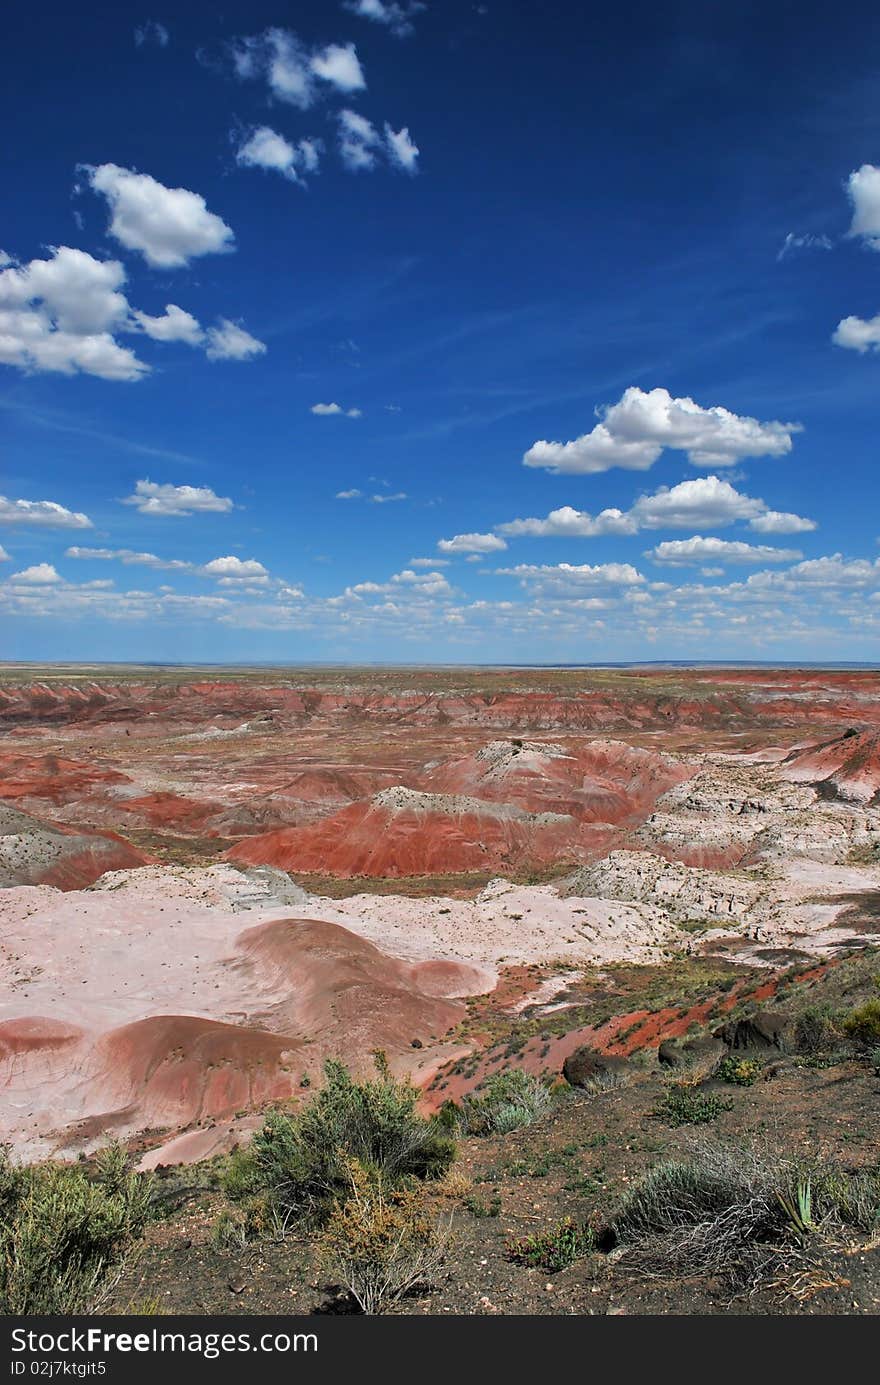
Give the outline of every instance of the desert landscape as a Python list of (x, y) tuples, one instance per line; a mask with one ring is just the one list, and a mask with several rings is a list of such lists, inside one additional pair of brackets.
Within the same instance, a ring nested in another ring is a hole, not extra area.
[[(182, 1179), (181, 1169), (215, 1167), (259, 1131), (269, 1108), (296, 1109), (311, 1100), (329, 1058), (367, 1081), (380, 1051), (393, 1078), (415, 1083), (423, 1117), (476, 1100), (499, 1072), (582, 1090), (578, 1064), (651, 1082), (682, 1043), (706, 1034), (716, 1064), (726, 1050), (718, 1032), (855, 965), (862, 978), (880, 941), (880, 674), (868, 671), (715, 668), (246, 670), (5, 668), (0, 679), (0, 1081), (3, 1091), (0, 1137), (19, 1160), (82, 1159), (119, 1140), (139, 1170)], [(783, 1082), (765, 1084), (775, 1106)], [(865, 1115), (876, 1131), (876, 1095)]]

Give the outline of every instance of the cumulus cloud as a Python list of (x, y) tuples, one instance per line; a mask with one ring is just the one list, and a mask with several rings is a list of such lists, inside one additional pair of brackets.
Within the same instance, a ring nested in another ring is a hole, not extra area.
[(94, 527), (86, 514), (72, 511), (60, 504), (49, 500), (31, 501), (22, 499), (12, 500), (0, 495), (0, 523), (71, 529), (86, 529)]
[(231, 498), (218, 496), (211, 488), (186, 485), (159, 484), (146, 479), (137, 481), (133, 495), (124, 499), (122, 503), (135, 506), (141, 514), (156, 516), (187, 516), (196, 513), (227, 513), (234, 508)]
[(190, 571), (195, 565), (188, 561), (175, 559), (163, 559), (149, 552), (141, 552), (125, 548), (119, 549), (96, 548), (77, 546), (71, 546), (65, 552), (65, 557), (75, 560), (96, 561), (118, 561), (125, 565), (139, 565), (158, 570)]
[(541, 565), (519, 564), (514, 567), (496, 569), (497, 574), (516, 577), (525, 585), (534, 583), (540, 588), (558, 591), (576, 591), (586, 587), (636, 587), (646, 582), (644, 576), (630, 564), (616, 562), (594, 565), (575, 565), (564, 562), (553, 565)]
[(397, 0), (346, 0), (342, 7), (358, 16), (375, 22), (389, 29), (391, 33), (400, 38), (410, 35), (413, 31), (413, 18), (426, 9), (426, 5), (415, 0), (405, 4), (397, 3)]
[(880, 350), (880, 313), (873, 318), (865, 320), (855, 316), (846, 317), (840, 321), (832, 336), (833, 343), (844, 348), (855, 350), (861, 353)]
[(506, 541), (497, 535), (488, 533), (462, 533), (454, 536), (450, 539), (441, 539), (437, 546), (441, 553), (459, 554), (464, 553), (485, 553), (507, 549)]
[(24, 569), (11, 575), (8, 581), (16, 583), (39, 586), (54, 585), (62, 580), (53, 565), (43, 562)]
[(695, 536), (689, 539), (664, 541), (644, 554), (656, 563), (673, 566), (699, 565), (707, 562), (726, 564), (757, 564), (790, 562), (804, 557), (799, 550), (779, 549), (764, 545), (753, 545), (743, 541), (728, 541), (713, 537)]
[(382, 141), (379, 133), (368, 119), (349, 109), (345, 109), (338, 114), (339, 140), (339, 151), (343, 162), (350, 171), (362, 171), (371, 169), (375, 166)]
[(166, 26), (157, 21), (147, 20), (142, 24), (135, 27), (134, 38), (136, 46), (141, 47), (148, 44), (153, 44), (160, 47), (166, 47), (171, 37)]
[(192, 259), (209, 254), (229, 252), (235, 248), (233, 231), (220, 217), (209, 211), (202, 196), (185, 188), (169, 188), (150, 176), (111, 163), (85, 169), (91, 188), (106, 198), (111, 211), (109, 234), (127, 249), (142, 254), (150, 266), (168, 269), (186, 266)]
[(409, 568), (429, 568), (444, 567), (448, 566), (450, 560), (431, 557), (416, 557), (409, 560)]
[(180, 341), (192, 346), (198, 346), (204, 339), (204, 333), (200, 324), (194, 316), (174, 304), (167, 304), (163, 315), (153, 317), (139, 310), (132, 311), (132, 319), (139, 329), (152, 339), (163, 342)]
[(815, 531), (817, 527), (816, 522), (808, 518), (800, 516), (794, 513), (771, 510), (767, 510), (749, 521), (749, 527), (754, 531), (762, 533), (786, 534)]
[(304, 138), (294, 145), (271, 127), (262, 126), (255, 129), (239, 145), (236, 151), (236, 160), (240, 166), (258, 168), (276, 172), (293, 182), (301, 183), (303, 174), (317, 172), (320, 160), (321, 142), (313, 138)]
[(417, 169), (417, 162), (419, 154), (419, 148), (410, 137), (408, 128), (404, 127), (395, 132), (390, 125), (386, 122), (384, 126), (385, 146), (391, 163), (409, 173), (415, 173)]
[(311, 69), (317, 77), (343, 92), (348, 93), (365, 89), (366, 83), (354, 44), (349, 43), (345, 45), (330, 44), (324, 49), (313, 54), (311, 61)]
[(343, 416), (356, 419), (362, 417), (362, 410), (353, 407), (347, 409), (335, 402), (323, 403), (318, 402), (310, 407), (310, 413), (320, 417)]
[(407, 126), (395, 132), (386, 121), (383, 134), (365, 117), (347, 107), (338, 113), (339, 152), (343, 163), (350, 172), (373, 170), (382, 155), (393, 166), (412, 174), (416, 172), (419, 149), (411, 138)]
[(763, 500), (743, 494), (727, 481), (713, 474), (659, 489), (653, 494), (640, 497), (627, 512), (611, 507), (594, 516), (566, 505), (552, 511), (544, 518), (518, 519), (496, 526), (497, 532), (510, 537), (592, 537), (606, 535), (632, 535), (643, 529), (672, 528), (713, 528), (747, 520), (751, 527), (763, 532), (798, 532), (815, 529), (815, 522), (798, 516), (770, 510)]
[(237, 582), (244, 581), (252, 582), (259, 579), (268, 579), (268, 573), (263, 564), (254, 559), (242, 560), (235, 556), (228, 555), (211, 560), (202, 567), (201, 571), (204, 575)]
[(360, 489), (354, 488), (337, 492), (335, 498), (343, 500), (349, 500), (362, 498), (363, 493)]
[(241, 80), (264, 80), (275, 98), (304, 110), (314, 105), (320, 95), (322, 83), (336, 90), (348, 93), (365, 89), (366, 81), (354, 45), (330, 45), (321, 49), (311, 49), (290, 30), (273, 27), (258, 35), (240, 38), (233, 42), (232, 55), (236, 73)]
[(243, 361), (265, 354), (267, 350), (266, 345), (246, 331), (241, 325), (221, 317), (217, 324), (209, 328), (206, 335), (207, 342), (206, 355), (210, 361), (227, 360)]
[(871, 250), (880, 250), (880, 168), (865, 163), (861, 168), (852, 172), (847, 181), (847, 190), (853, 209), (853, 220), (848, 234), (852, 237), (860, 237)]
[(665, 447), (684, 451), (694, 466), (730, 466), (747, 457), (784, 455), (792, 450), (791, 435), (801, 428), (797, 424), (774, 422), (762, 423), (753, 418), (736, 415), (722, 406), (702, 407), (688, 397), (674, 398), (662, 387), (647, 392), (630, 386), (616, 404), (600, 411), (600, 420), (590, 432), (566, 443), (539, 440), (523, 455), (524, 466), (544, 468), (556, 473), (591, 474), (617, 467), (636, 470), (650, 469)]
[(132, 351), (119, 345), (112, 333), (128, 323), (129, 305), (122, 289), (126, 279), (124, 268), (117, 260), (103, 261), (70, 246), (52, 247), (50, 258), (21, 265), (11, 264), (0, 272), (0, 362), (24, 369), (72, 374), (78, 371), (111, 380), (130, 381), (137, 379), (149, 369)]

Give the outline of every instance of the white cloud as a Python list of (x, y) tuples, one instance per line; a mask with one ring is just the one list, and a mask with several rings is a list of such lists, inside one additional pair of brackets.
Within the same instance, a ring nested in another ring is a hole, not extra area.
[(419, 149), (411, 138), (407, 126), (395, 132), (386, 121), (382, 135), (367, 118), (347, 108), (338, 113), (339, 152), (344, 165), (353, 172), (373, 170), (382, 152), (392, 165), (412, 174), (416, 172)]
[(449, 566), (449, 560), (430, 557), (418, 557), (409, 559), (409, 568), (427, 568), (444, 567)]
[(75, 560), (96, 561), (118, 561), (125, 565), (141, 565), (157, 570), (168, 570), (187, 571), (192, 570), (194, 566), (191, 562), (177, 559), (165, 560), (149, 552), (143, 552), (127, 549), (117, 549), (95, 548), (72, 546), (65, 551), (65, 557)]
[(194, 316), (174, 304), (167, 304), (163, 316), (151, 316), (141, 311), (135, 310), (132, 314), (132, 319), (143, 332), (152, 339), (163, 342), (180, 341), (192, 346), (197, 346), (204, 340), (204, 334), (200, 324)]
[(753, 545), (743, 541), (728, 541), (713, 537), (694, 537), (684, 540), (664, 541), (644, 554), (659, 564), (675, 566), (699, 565), (706, 562), (726, 564), (752, 564), (790, 562), (803, 557), (799, 550), (778, 549), (764, 545)]
[(356, 419), (362, 417), (362, 411), (358, 408), (344, 408), (336, 402), (324, 403), (319, 402), (311, 406), (310, 413), (320, 417), (343, 416)]
[(754, 531), (762, 533), (787, 534), (814, 531), (817, 527), (816, 522), (812, 520), (793, 513), (769, 510), (749, 520), (749, 527)]
[(206, 355), (210, 361), (227, 360), (247, 360), (265, 354), (267, 350), (266, 345), (246, 331), (243, 327), (225, 318), (219, 318), (217, 325), (208, 328)]
[(349, 500), (362, 498), (363, 492), (355, 487), (351, 489), (337, 492), (335, 498), (343, 500)]
[(0, 495), (0, 523), (71, 529), (86, 529), (94, 527), (87, 515), (81, 512), (74, 512), (55, 502), (44, 500), (38, 501), (12, 500)]
[(391, 493), (380, 493), (374, 494), (369, 497), (370, 502), (376, 504), (383, 504), (403, 501), (409, 498), (406, 492), (400, 492)]
[(714, 474), (682, 482), (670, 488), (662, 487), (652, 494), (640, 497), (627, 512), (611, 507), (594, 516), (566, 505), (549, 513), (546, 518), (519, 519), (496, 526), (497, 532), (510, 537), (592, 537), (606, 535), (632, 535), (643, 529), (672, 528), (713, 528), (747, 520), (752, 528), (764, 532), (800, 532), (816, 528), (814, 521), (794, 515), (769, 510), (763, 500), (743, 494), (727, 481)]
[(534, 583), (549, 590), (578, 590), (584, 587), (607, 586), (627, 588), (643, 584), (646, 578), (630, 564), (616, 562), (594, 565), (574, 565), (565, 562), (554, 565), (539, 565), (521, 564), (511, 568), (496, 568), (497, 574), (518, 577), (524, 585)]
[(871, 319), (865, 320), (855, 316), (846, 317), (840, 321), (832, 336), (832, 343), (847, 349), (852, 349), (862, 353), (880, 350), (880, 313)]
[(146, 479), (137, 481), (134, 493), (121, 503), (135, 506), (141, 514), (156, 516), (186, 516), (196, 513), (227, 513), (234, 508), (232, 500), (226, 497), (219, 497), (210, 487), (195, 487), (188, 485), (157, 484)]
[(290, 30), (274, 27), (260, 34), (235, 40), (231, 48), (236, 74), (243, 80), (265, 80), (273, 96), (282, 101), (304, 110), (310, 108), (319, 99), (321, 82), (334, 89), (346, 93), (365, 89), (366, 83), (354, 44), (340, 45), (332, 44), (322, 49), (310, 49)]
[(343, 45), (332, 44), (312, 56), (310, 66), (317, 77), (343, 92), (348, 93), (365, 89), (367, 84), (353, 43)]
[(148, 20), (134, 29), (135, 45), (140, 47), (150, 43), (160, 47), (167, 47), (170, 37), (167, 27), (158, 21)]
[(415, 173), (417, 169), (417, 162), (420, 150), (411, 138), (407, 127), (403, 127), (396, 133), (386, 121), (384, 128), (385, 141), (389, 159), (395, 165), (409, 173)]
[(268, 578), (268, 571), (261, 563), (254, 559), (242, 560), (237, 557), (229, 555), (211, 560), (202, 567), (201, 571), (204, 575), (228, 580), (253, 582)]
[(0, 562), (8, 562), (12, 561), (11, 555), (7, 551), (0, 543)]
[(880, 168), (865, 163), (861, 168), (850, 174), (847, 183), (847, 189), (853, 208), (853, 220), (848, 234), (852, 237), (861, 237), (872, 250), (880, 250)]
[(52, 585), (60, 582), (61, 578), (55, 568), (50, 564), (44, 562), (31, 566), (11, 575), (9, 579), (10, 583), (19, 583), (40, 586)]
[(354, 14), (387, 27), (397, 37), (405, 37), (413, 32), (413, 18), (426, 9), (426, 5), (416, 0), (412, 0), (406, 4), (397, 3), (397, 0), (346, 0), (342, 7)]
[(803, 249), (816, 249), (829, 250), (833, 248), (831, 240), (825, 235), (816, 235), (808, 233), (800, 235), (788, 233), (776, 257), (778, 262), (782, 260), (795, 251)]
[(610, 534), (634, 534), (637, 528), (628, 515), (617, 509), (605, 509), (596, 517), (568, 506), (564, 506), (550, 512), (544, 519), (535, 518), (517, 519), (497, 526), (498, 532), (511, 537), (591, 537)]
[(130, 306), (121, 290), (127, 276), (119, 261), (101, 261), (78, 249), (53, 246), (50, 259), (9, 266), (0, 272), (0, 362), (24, 369), (72, 374), (78, 371), (113, 380), (136, 380), (149, 368), (116, 342), (111, 332), (126, 325)]
[(441, 553), (485, 553), (507, 549), (507, 545), (503, 538), (493, 534), (466, 533), (456, 535), (450, 539), (441, 539), (437, 546)]
[(169, 188), (150, 176), (111, 164), (85, 168), (91, 187), (106, 198), (111, 210), (109, 233), (127, 249), (141, 253), (151, 266), (165, 269), (183, 267), (194, 258), (213, 253), (224, 253), (234, 249), (234, 235), (230, 227), (217, 215), (209, 211), (202, 196), (185, 188)]
[(313, 138), (305, 138), (293, 145), (282, 135), (268, 126), (262, 126), (253, 130), (247, 139), (240, 144), (236, 152), (236, 160), (242, 167), (254, 167), (277, 172), (293, 182), (302, 182), (301, 174), (316, 172), (319, 165), (321, 142)]
[(638, 470), (648, 470), (666, 447), (685, 451), (691, 464), (698, 466), (730, 466), (748, 456), (783, 455), (791, 451), (791, 433), (799, 431), (800, 425), (775, 422), (762, 423), (753, 418), (738, 416), (720, 405), (704, 409), (688, 397), (674, 398), (662, 387), (646, 392), (637, 387), (629, 387), (617, 404), (600, 411), (600, 420), (589, 433), (567, 443), (538, 441), (524, 454), (523, 463), (530, 467), (541, 467), (557, 473), (597, 473), (616, 467)]
[(377, 162), (377, 152), (381, 146), (381, 138), (378, 132), (368, 119), (349, 109), (345, 109), (338, 113), (339, 139), (339, 148), (342, 161), (350, 171), (360, 171), (372, 169)]

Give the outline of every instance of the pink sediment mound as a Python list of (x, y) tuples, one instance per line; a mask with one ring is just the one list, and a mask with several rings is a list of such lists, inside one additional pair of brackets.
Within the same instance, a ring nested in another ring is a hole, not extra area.
[(823, 795), (868, 804), (880, 804), (880, 734), (873, 731), (852, 731), (832, 740), (792, 751), (781, 763), (780, 776), (794, 782), (806, 782), (814, 785)]
[(487, 978), (476, 968), (454, 961), (411, 964), (389, 956), (374, 945), (337, 924), (311, 920), (286, 920), (261, 924), (243, 933), (237, 943), (242, 956), (263, 977), (288, 994), (272, 1013), (272, 1024), (307, 1034), (329, 1054), (347, 1055), (356, 1069), (371, 1065), (369, 1055), (378, 1047), (392, 1055), (407, 1050), (415, 1037), (423, 1044), (444, 1034), (464, 1016), (464, 1004), (457, 997), (487, 988)]
[(188, 1015), (156, 1015), (116, 1029), (101, 1037), (93, 1055), (97, 1070), (91, 1084), (90, 1103), (111, 1112), (126, 1112), (140, 1127), (181, 1128), (195, 1121), (231, 1115), (238, 1110), (257, 1107), (289, 1096), (303, 1069), (304, 1039)]
[(108, 871), (129, 869), (149, 863), (149, 858), (114, 834), (83, 833), (61, 825), (42, 822), (16, 809), (0, 804), (0, 887), (44, 884), (68, 891), (86, 888)]

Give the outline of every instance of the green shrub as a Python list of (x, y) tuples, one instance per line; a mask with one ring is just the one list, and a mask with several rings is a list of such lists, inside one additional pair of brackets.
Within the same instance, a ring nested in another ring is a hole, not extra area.
[(249, 1200), (274, 1215), (314, 1214), (321, 1220), (328, 1215), (336, 1201), (350, 1189), (350, 1159), (382, 1176), (385, 1186), (392, 1189), (410, 1180), (442, 1177), (455, 1157), (455, 1143), (436, 1120), (421, 1118), (416, 1109), (419, 1093), (412, 1084), (394, 1079), (380, 1060), (376, 1080), (355, 1082), (343, 1064), (330, 1060), (325, 1066), (325, 1085), (302, 1109), (289, 1113), (272, 1111), (247, 1147), (234, 1153), (224, 1179), (225, 1191), (235, 1200)]
[(738, 1058), (728, 1055), (721, 1060), (715, 1071), (715, 1077), (728, 1084), (743, 1086), (752, 1086), (762, 1074), (762, 1064), (756, 1060), (747, 1058)]
[(516, 1263), (553, 1272), (563, 1269), (590, 1252), (595, 1246), (595, 1234), (589, 1226), (578, 1224), (568, 1216), (545, 1232), (533, 1234), (509, 1243), (506, 1248), (507, 1258)]
[(553, 1103), (553, 1095), (545, 1082), (522, 1069), (514, 1068), (494, 1074), (474, 1093), (468, 1093), (453, 1114), (460, 1133), (466, 1135), (486, 1135), (509, 1132), (530, 1124), (548, 1111)]
[(872, 998), (862, 1005), (850, 1011), (842, 1020), (841, 1027), (844, 1033), (859, 1044), (867, 1046), (880, 1043), (880, 998)]
[(7, 1149), (0, 1150), (0, 1312), (4, 1315), (66, 1315), (94, 1311), (111, 1274), (144, 1227), (150, 1207), (151, 1183), (147, 1178), (130, 1172), (124, 1155), (109, 1153), (97, 1159), (97, 1177), (92, 1181), (82, 1166), (51, 1163), (17, 1168), (11, 1164)]
[(683, 1082), (673, 1082), (667, 1086), (663, 1098), (653, 1113), (675, 1128), (687, 1124), (704, 1124), (715, 1120), (721, 1113), (733, 1109), (733, 1100), (713, 1092), (704, 1093), (691, 1083)]

